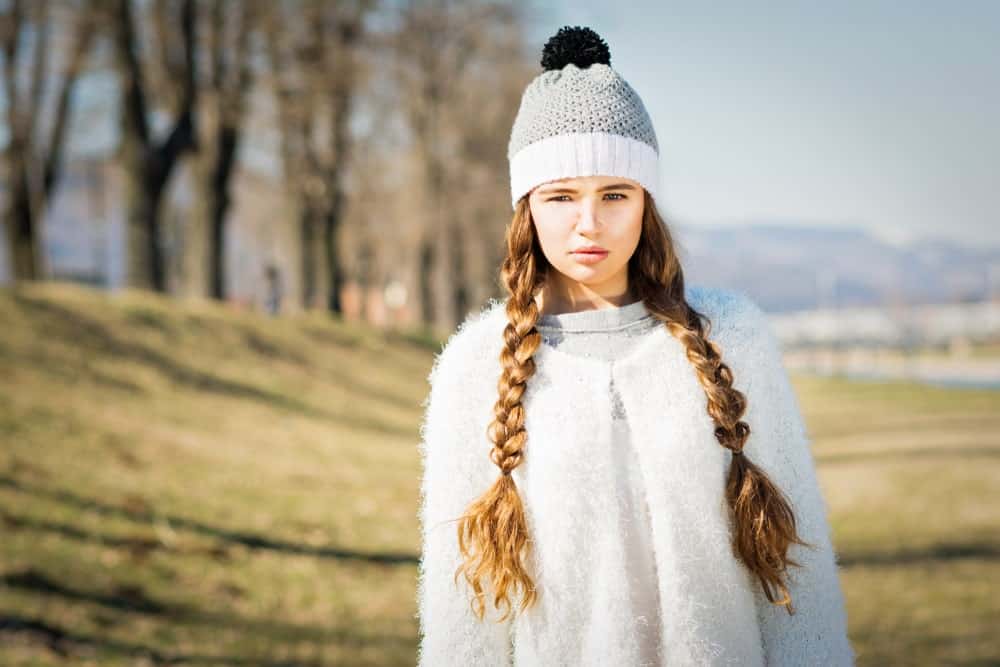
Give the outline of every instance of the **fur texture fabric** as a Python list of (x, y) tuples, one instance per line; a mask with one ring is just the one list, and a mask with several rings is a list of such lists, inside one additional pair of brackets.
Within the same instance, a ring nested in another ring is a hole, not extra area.
[(800, 536), (816, 549), (792, 545), (789, 556), (803, 565), (787, 569), (795, 615), (767, 600), (758, 580), (736, 559), (731, 544), (731, 521), (723, 492), (732, 454), (717, 442), (703, 389), (681, 343), (663, 326), (623, 359), (612, 362), (577, 357), (542, 344), (535, 356), (536, 370), (523, 397), (527, 438), (524, 461), (512, 472), (525, 508), (531, 544), (528, 567), (538, 589), (536, 605), (522, 612), (515, 597), (516, 618), (497, 624), (498, 612), (491, 605), (483, 622), (473, 615), (468, 586), (455, 573), (461, 562), (457, 541), (457, 517), (497, 479), (500, 470), (491, 462), (488, 429), (497, 395), (506, 301), (493, 299), (461, 324), (434, 360), (421, 431), (422, 476), (420, 517), (423, 541), (418, 580), (419, 666), (639, 666), (635, 619), (629, 617), (621, 598), (628, 591), (621, 534), (620, 490), (613, 485), (612, 408), (606, 388), (613, 377), (627, 413), (642, 471), (654, 545), (661, 618), (660, 639), (661, 664), (673, 666), (742, 665), (853, 666), (855, 657), (847, 636), (847, 619), (828, 519), (800, 407), (781, 358), (780, 345), (762, 309), (743, 292), (688, 285), (687, 301), (712, 321), (708, 336), (721, 346), (723, 361), (733, 370), (735, 387), (748, 397), (744, 419), (752, 428), (744, 450), (749, 459), (764, 469), (792, 503)]

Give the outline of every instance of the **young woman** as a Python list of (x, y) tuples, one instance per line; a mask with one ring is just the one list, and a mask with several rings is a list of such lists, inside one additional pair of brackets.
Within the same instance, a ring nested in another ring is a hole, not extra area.
[(782, 364), (779, 345), (761, 309), (742, 292), (687, 286), (668, 228), (656, 210), (658, 147), (650, 119), (636, 92), (611, 68), (607, 45), (592, 30), (566, 27), (545, 44), (541, 73), (525, 90), (509, 146), (513, 215), (501, 275), (509, 294), (463, 321), (435, 360), (421, 433), (423, 550), (419, 573), (420, 666), (685, 665), (851, 665), (854, 661), (828, 521), (797, 399)]

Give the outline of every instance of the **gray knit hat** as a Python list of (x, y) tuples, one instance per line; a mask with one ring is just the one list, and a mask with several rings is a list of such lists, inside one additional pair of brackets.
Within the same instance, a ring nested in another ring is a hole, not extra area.
[(563, 178), (594, 175), (620, 176), (637, 181), (655, 198), (658, 184), (658, 144), (650, 118), (639, 96), (623, 78), (610, 67), (610, 54), (604, 41), (590, 28), (566, 26), (560, 29), (545, 45), (541, 62), (544, 71), (526, 87), (513, 127), (508, 148), (512, 202), (515, 208), (518, 200), (538, 185)]

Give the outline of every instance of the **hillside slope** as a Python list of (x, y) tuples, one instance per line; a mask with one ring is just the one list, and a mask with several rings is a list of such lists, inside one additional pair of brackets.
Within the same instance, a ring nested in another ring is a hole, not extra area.
[(41, 284), (0, 291), (0, 434), (0, 505), (3, 523), (0, 663), (61, 654), (98, 657), (102, 665), (139, 657), (221, 662), (289, 660), (295, 664), (411, 664), (416, 644), (413, 592), (417, 554), (418, 428), (434, 346), (387, 340), (366, 328), (338, 323), (320, 313), (279, 320), (210, 304), (186, 304), (143, 293), (108, 294), (65, 284)]

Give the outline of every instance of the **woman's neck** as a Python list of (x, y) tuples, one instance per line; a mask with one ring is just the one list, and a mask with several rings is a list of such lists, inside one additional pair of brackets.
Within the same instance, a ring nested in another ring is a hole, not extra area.
[(621, 293), (616, 295), (602, 295), (595, 292), (573, 295), (557, 294), (553, 291), (544, 286), (535, 299), (541, 315), (552, 315), (598, 309), (621, 307), (635, 302), (637, 298), (630, 288)]

